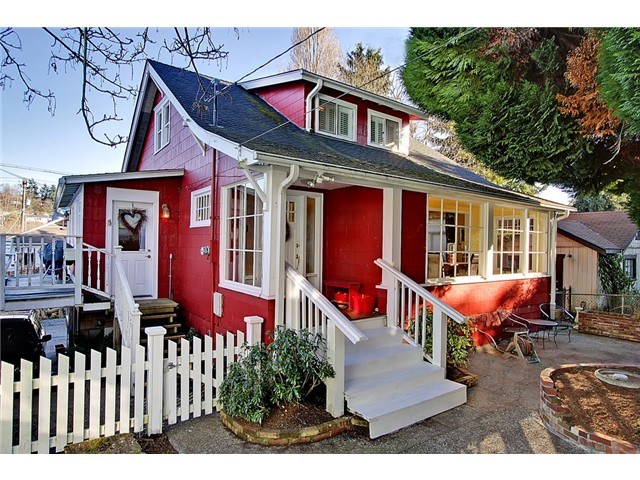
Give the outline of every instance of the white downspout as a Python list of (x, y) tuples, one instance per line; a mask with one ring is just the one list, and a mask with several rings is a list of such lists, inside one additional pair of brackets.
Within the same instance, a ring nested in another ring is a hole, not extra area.
[(553, 218), (551, 218), (550, 247), (549, 260), (548, 258), (549, 266), (549, 270), (551, 273), (550, 284), (550, 312), (555, 312), (556, 298), (556, 282), (557, 274), (556, 270), (557, 232), (557, 223), (561, 220), (565, 219), (570, 215), (570, 211), (566, 210), (558, 216), (557, 212), (554, 212)]
[(276, 279), (275, 325), (284, 325), (284, 305), (285, 283), (285, 257), (286, 259), (284, 218), (285, 212), (283, 207), (286, 203), (286, 191), (292, 184), (298, 180), (300, 172), (300, 166), (291, 164), (289, 174), (278, 187), (276, 196), (277, 206), (272, 213), (275, 217), (275, 221), (277, 232), (277, 240), (278, 238), (275, 263)]
[(315, 96), (323, 86), (323, 80), (319, 78), (316, 85), (313, 89), (306, 97), (305, 122), (305, 128), (307, 131), (311, 131), (312, 107), (312, 103)]

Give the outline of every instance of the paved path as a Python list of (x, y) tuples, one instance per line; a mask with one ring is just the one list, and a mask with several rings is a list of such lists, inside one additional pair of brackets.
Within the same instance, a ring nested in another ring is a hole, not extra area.
[(166, 432), (171, 442), (180, 453), (221, 454), (249, 453), (254, 454), (302, 453), (357, 454), (375, 453), (444, 454), (475, 453), (489, 454), (502, 453), (529, 454), (585, 453), (545, 430), (538, 416), (539, 373), (549, 366), (570, 363), (640, 363), (640, 344), (573, 332), (570, 344), (565, 336), (559, 336), (557, 348), (552, 342), (545, 342), (545, 349), (537, 346), (541, 362), (537, 364), (526, 364), (518, 358), (501, 356), (492, 349), (471, 354), (470, 370), (479, 376), (478, 385), (468, 390), (468, 400), (466, 404), (389, 435), (371, 441), (364, 433), (349, 432), (338, 437), (307, 445), (282, 447), (266, 447), (243, 442), (222, 426), (217, 414), (188, 421), (168, 428)]

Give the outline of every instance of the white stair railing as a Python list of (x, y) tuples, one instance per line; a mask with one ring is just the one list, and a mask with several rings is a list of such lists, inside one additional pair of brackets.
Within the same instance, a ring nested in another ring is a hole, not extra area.
[(98, 295), (105, 296), (109, 296), (110, 292), (106, 290), (106, 283), (103, 279), (105, 269), (110, 258), (114, 258), (115, 255), (105, 250), (86, 243), (82, 243), (83, 260), (85, 265), (86, 279), (86, 283), (83, 282), (82, 287), (85, 290)]
[[(118, 325), (121, 338), (121, 345), (131, 349), (133, 357), (135, 357), (136, 348), (140, 343), (140, 323), (141, 313), (138, 305), (135, 301), (130, 288), (126, 275), (125, 269), (121, 261), (121, 257), (122, 247), (116, 245), (114, 263), (115, 268), (114, 281), (114, 312)], [(131, 359), (135, 362), (135, 358)]]
[(285, 266), (286, 278), (286, 303), (284, 324), (285, 328), (297, 331), (307, 330), (312, 333), (321, 333), (326, 340), (327, 344), (327, 359), (334, 369), (336, 374), (334, 378), (327, 380), (326, 405), (327, 411), (336, 417), (344, 414), (345, 351), (345, 338), (354, 343), (367, 340), (366, 336), (351, 322), (319, 291), (302, 275), (286, 262)]
[(432, 334), (431, 356), (425, 355), (432, 364), (446, 368), (447, 324), (448, 318), (461, 324), (466, 322), (466, 317), (462, 314), (396, 269), (383, 259), (378, 259), (373, 262), (393, 278), (391, 288), (387, 293), (387, 312), (389, 319), (389, 323), (403, 329), (405, 340), (412, 344), (422, 347), (423, 351), (427, 345), (427, 323), (431, 318), (432, 324), (431, 328)]

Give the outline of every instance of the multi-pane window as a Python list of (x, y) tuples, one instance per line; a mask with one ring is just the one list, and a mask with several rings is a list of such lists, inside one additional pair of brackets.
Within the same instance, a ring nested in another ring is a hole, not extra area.
[(155, 111), (155, 147), (154, 152), (158, 151), (169, 143), (170, 135), (170, 103), (167, 101), (157, 107)]
[(494, 233), (493, 237), (494, 245), (494, 251), (493, 274), (507, 274), (520, 273), (522, 270), (523, 241), (524, 235), (522, 220), (522, 210), (500, 207), (494, 207)]
[(331, 99), (327, 97), (321, 97), (319, 100), (318, 117), (318, 131), (349, 140), (354, 140), (354, 136), (355, 106), (353, 105)]
[(262, 274), (263, 215), (263, 204), (251, 183), (247, 183), (225, 188), (226, 207), (224, 213), (225, 231), (224, 246), (225, 280), (252, 286), (260, 287)]
[(624, 258), (624, 268), (625, 272), (629, 278), (636, 279), (637, 277), (637, 267), (636, 258), (634, 257)]
[(547, 212), (529, 212), (529, 272), (547, 273), (548, 269), (548, 259), (547, 255), (548, 247), (548, 227), (549, 221)]
[(369, 144), (371, 145), (384, 147), (394, 150), (398, 150), (400, 139), (400, 122), (399, 120), (381, 116), (380, 115), (370, 114), (369, 123)]
[(190, 227), (198, 227), (209, 226), (211, 221), (211, 187), (208, 187), (191, 192), (191, 206)]
[(481, 274), (483, 222), (480, 204), (429, 196), (427, 214), (427, 278), (455, 277), (476, 276)]

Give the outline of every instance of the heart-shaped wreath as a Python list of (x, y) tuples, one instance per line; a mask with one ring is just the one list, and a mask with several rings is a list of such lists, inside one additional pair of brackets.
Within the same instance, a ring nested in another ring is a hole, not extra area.
[(133, 234), (137, 234), (139, 231), (142, 225), (146, 222), (147, 218), (146, 211), (141, 209), (132, 208), (129, 210), (120, 210), (119, 217), (120, 224), (123, 226)]

